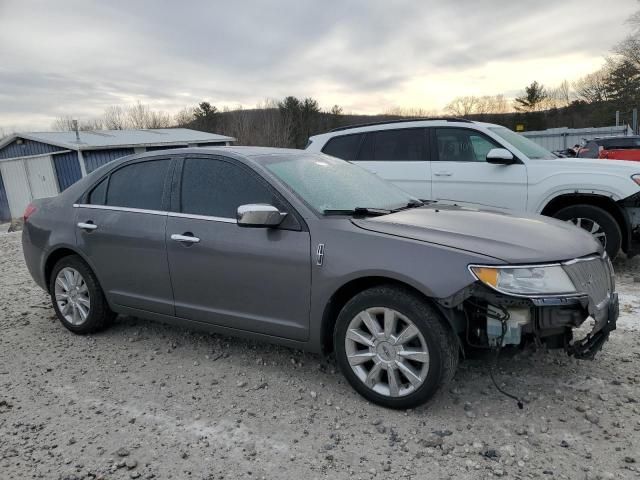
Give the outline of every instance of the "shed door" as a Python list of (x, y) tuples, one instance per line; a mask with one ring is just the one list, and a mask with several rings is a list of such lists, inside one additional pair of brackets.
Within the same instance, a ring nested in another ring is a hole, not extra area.
[(58, 193), (57, 182), (50, 155), (24, 160), (31, 190), (32, 198), (36, 199), (56, 196)]
[(31, 194), (28, 182), (27, 175), (24, 164), (22, 160), (13, 160), (11, 161), (4, 161), (0, 162), (0, 171), (2, 175), (8, 202), (10, 209), (12, 218), (17, 218), (22, 215), (26, 207), (31, 202)]

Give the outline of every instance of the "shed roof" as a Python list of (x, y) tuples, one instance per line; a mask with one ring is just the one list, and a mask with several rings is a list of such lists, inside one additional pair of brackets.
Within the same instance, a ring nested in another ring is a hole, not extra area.
[(73, 150), (88, 150), (112, 148), (193, 144), (215, 142), (231, 142), (237, 140), (232, 137), (182, 128), (172, 128), (170, 129), (104, 130), (88, 131), (79, 131), (80, 142), (78, 142), (75, 131), (55, 132), (39, 132), (17, 133), (0, 140), (0, 149), (18, 138), (22, 138), (53, 145)]

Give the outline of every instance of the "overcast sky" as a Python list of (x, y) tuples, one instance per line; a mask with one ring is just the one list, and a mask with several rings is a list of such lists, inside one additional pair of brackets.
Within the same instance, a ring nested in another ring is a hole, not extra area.
[(640, 6), (636, 0), (449, 0), (379, 1), (288, 0), (267, 2), (259, 0), (125, 1), (58, 1), (0, 0), (0, 129), (49, 129), (55, 117), (68, 114), (81, 119), (99, 116), (106, 106), (139, 101), (172, 113), (206, 99), (218, 107), (241, 105), (250, 108), (266, 98), (279, 98), (289, 95), (315, 97), (325, 109), (339, 103), (346, 112), (379, 113), (396, 106), (441, 110), (454, 96), (504, 93), (511, 98), (534, 79), (551, 86), (597, 69), (614, 43), (626, 35), (625, 19)]

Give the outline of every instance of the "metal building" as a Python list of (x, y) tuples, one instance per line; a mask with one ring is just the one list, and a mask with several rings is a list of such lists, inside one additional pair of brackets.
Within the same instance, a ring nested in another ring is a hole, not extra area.
[(228, 145), (236, 140), (230, 137), (187, 129), (168, 129), (118, 130), (66, 132), (19, 133), (0, 139), (0, 222), (20, 217), (32, 199), (54, 196), (93, 170), (111, 161), (126, 155), (148, 151), (185, 147), (223, 145)]
[(598, 127), (571, 129), (566, 127), (554, 128), (541, 131), (534, 131), (522, 132), (522, 135), (526, 137), (550, 151), (564, 150), (572, 147), (577, 144), (581, 144), (583, 140), (609, 136), (625, 136), (634, 134), (632, 130), (629, 126)]

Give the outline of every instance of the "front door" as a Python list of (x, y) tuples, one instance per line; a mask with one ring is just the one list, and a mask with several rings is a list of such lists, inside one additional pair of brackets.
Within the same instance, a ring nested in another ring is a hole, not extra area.
[[(172, 211), (168, 218), (166, 238), (175, 303), (176, 316), (231, 328), (297, 340), (307, 340), (310, 302), (310, 236), (292, 210), (263, 179), (247, 167), (228, 159), (209, 157), (185, 159), (177, 173), (180, 184), (172, 198)], [(254, 203), (270, 204), (289, 214), (279, 228), (249, 228), (237, 226), (236, 217), (237, 206)]]
[(476, 208), (487, 208), (501, 210), (525, 211), (527, 206), (527, 173), (525, 164), (499, 165), (486, 163), (486, 155), (492, 148), (505, 148), (482, 133), (472, 129), (444, 127), (433, 129), (431, 155), (433, 160), (431, 164), (433, 199), (441, 203), (454, 204)]
[(171, 160), (163, 159), (128, 164), (114, 171), (94, 187), (82, 204), (78, 205), (76, 213), (76, 240), (79, 248), (88, 260), (96, 274), (106, 295), (112, 303), (136, 309), (169, 315), (175, 314), (166, 252), (165, 237), (167, 214), (164, 204), (168, 200)]

